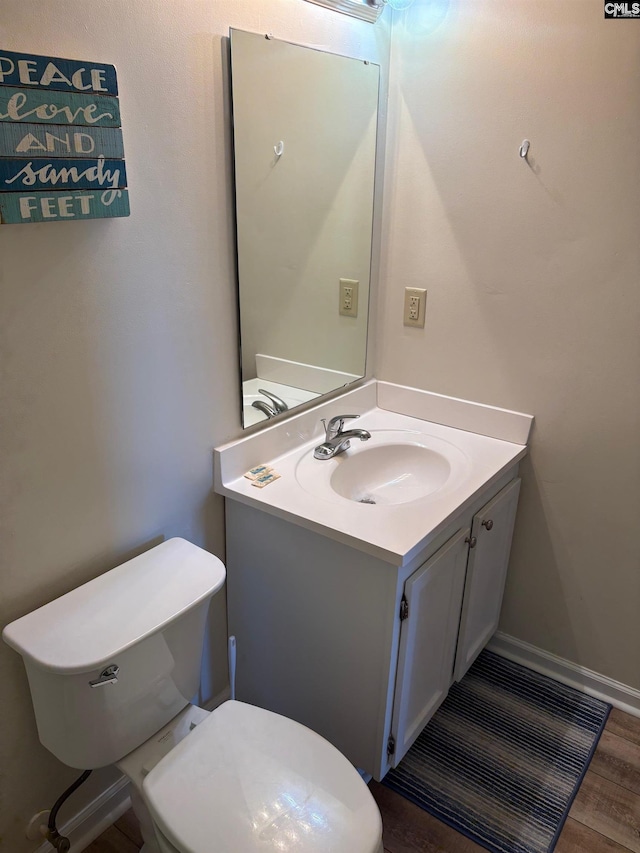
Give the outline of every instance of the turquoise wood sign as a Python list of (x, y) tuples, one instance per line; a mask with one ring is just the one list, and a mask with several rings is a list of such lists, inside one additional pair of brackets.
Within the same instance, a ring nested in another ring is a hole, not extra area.
[(0, 213), (3, 222), (48, 222), (57, 220), (82, 219), (94, 219), (125, 216), (129, 216), (129, 203), (127, 189), (110, 191), (106, 203), (99, 194), (88, 192), (37, 192), (29, 194), (17, 193), (5, 193), (0, 196)]
[(12, 190), (71, 189), (109, 188), (114, 189), (126, 186), (126, 174), (123, 160), (107, 160), (102, 157), (97, 160), (58, 160), (53, 163), (47, 159), (0, 159), (0, 185)]
[(106, 96), (94, 96), (35, 90), (23, 90), (10, 87), (3, 87), (0, 83), (0, 122), (30, 122), (69, 125), (103, 126), (120, 127), (120, 117), (118, 99)]
[(74, 91), (118, 95), (116, 74), (114, 66), (91, 62), (85, 62), (5, 51), (0, 51), (0, 84), (23, 87), (37, 87), (53, 90)]
[(106, 158), (120, 159), (124, 157), (122, 138), (122, 131), (118, 128), (102, 128), (47, 126), (24, 123), (0, 123), (0, 157), (29, 156), (55, 158), (61, 157), (94, 158), (99, 153)]
[(119, 217), (130, 215), (115, 66), (0, 50), (0, 222), (5, 224)]

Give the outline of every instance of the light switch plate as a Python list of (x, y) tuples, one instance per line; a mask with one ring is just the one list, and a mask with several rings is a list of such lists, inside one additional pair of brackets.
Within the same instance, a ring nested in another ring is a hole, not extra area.
[(406, 287), (404, 299), (404, 325), (415, 327), (424, 328), (426, 311), (426, 299), (427, 293), (426, 289), (410, 287)]
[(357, 317), (358, 309), (358, 294), (359, 280), (354, 280), (341, 278), (339, 282), (339, 314), (344, 316)]

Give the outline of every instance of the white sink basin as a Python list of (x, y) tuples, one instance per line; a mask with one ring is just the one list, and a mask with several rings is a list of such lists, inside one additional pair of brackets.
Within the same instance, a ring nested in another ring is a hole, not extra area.
[(329, 460), (316, 460), (312, 450), (303, 455), (296, 466), (296, 480), (309, 493), (334, 501), (344, 499), (366, 505), (395, 505), (416, 501), (443, 490), (453, 481), (457, 483), (467, 467), (468, 460), (465, 454), (451, 443), (433, 436), (412, 431), (373, 429), (369, 441), (352, 440), (350, 449)]
[(336, 493), (348, 499), (367, 504), (398, 504), (419, 499), (441, 488), (450, 476), (451, 466), (445, 456), (429, 448), (416, 444), (390, 444), (365, 449), (353, 456), (345, 455), (338, 463), (330, 478), (330, 485)]

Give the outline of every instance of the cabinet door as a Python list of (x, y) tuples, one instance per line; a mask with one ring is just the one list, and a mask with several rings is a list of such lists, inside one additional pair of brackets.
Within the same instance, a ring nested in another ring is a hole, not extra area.
[(465, 586), (454, 677), (457, 682), (461, 679), (498, 627), (521, 480), (517, 479), (509, 484), (474, 516), (471, 535), (476, 539), (476, 545), (470, 549)]
[(393, 712), (392, 731), (395, 742), (395, 752), (390, 758), (391, 766), (396, 766), (444, 699), (451, 684), (468, 548), (467, 541), (471, 531), (465, 529), (457, 533), (405, 582), (404, 592), (409, 614), (402, 623)]

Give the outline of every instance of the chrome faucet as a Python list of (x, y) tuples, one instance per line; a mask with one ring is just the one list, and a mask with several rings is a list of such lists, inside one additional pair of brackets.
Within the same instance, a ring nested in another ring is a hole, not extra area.
[(265, 401), (257, 400), (251, 403), (252, 407), (260, 411), (266, 415), (267, 419), (270, 419), (276, 416), (278, 413), (275, 408), (271, 406)]
[(281, 413), (288, 411), (289, 407), (283, 400), (276, 395), (264, 389), (258, 389), (258, 392), (268, 398), (270, 403), (260, 400), (252, 401), (252, 406), (260, 411), (270, 419)]
[(321, 419), (325, 429), (325, 441), (314, 449), (314, 458), (322, 460), (332, 458), (350, 448), (350, 439), (355, 438), (365, 441), (371, 438), (371, 434), (367, 430), (359, 428), (343, 431), (344, 421), (347, 419), (354, 419), (359, 417), (359, 415), (339, 415), (331, 419), (327, 425), (326, 419)]
[(271, 392), (261, 388), (257, 390), (259, 393), (264, 395), (271, 401), (273, 409), (275, 410), (275, 413), (282, 413), (289, 410), (288, 405), (279, 397), (272, 392)]

